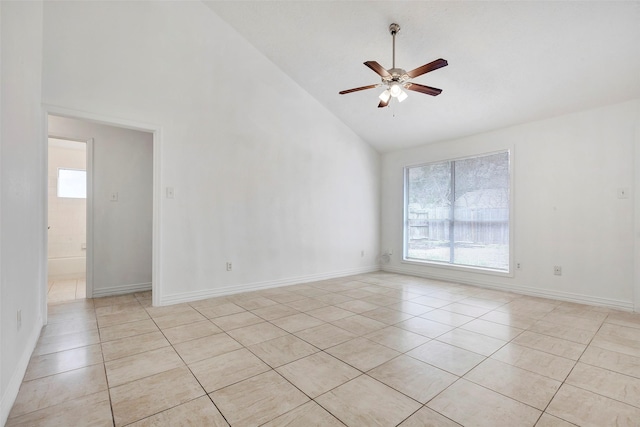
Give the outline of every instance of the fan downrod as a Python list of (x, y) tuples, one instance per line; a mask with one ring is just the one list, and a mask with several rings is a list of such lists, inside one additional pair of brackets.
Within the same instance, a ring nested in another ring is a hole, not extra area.
[(389, 30), (392, 36), (393, 42), (392, 53), (393, 51), (392, 58), (392, 69), (395, 69), (395, 38), (396, 34), (400, 31), (400, 27), (398, 23), (393, 23), (389, 25)]

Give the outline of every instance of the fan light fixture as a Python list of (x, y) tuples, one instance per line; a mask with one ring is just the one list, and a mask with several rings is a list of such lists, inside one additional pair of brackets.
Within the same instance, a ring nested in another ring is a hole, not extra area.
[[(401, 85), (395, 82), (390, 84), (389, 89), (382, 93), (384, 94), (388, 92), (391, 97), (397, 98), (400, 103), (408, 97), (407, 93), (403, 90)], [(388, 103), (389, 97), (387, 96), (384, 97), (387, 99), (383, 99), (381, 94), (380, 99)]]
[(390, 85), (390, 92), (391, 96), (396, 97), (402, 92), (402, 90), (399, 85), (400, 84), (394, 83)]

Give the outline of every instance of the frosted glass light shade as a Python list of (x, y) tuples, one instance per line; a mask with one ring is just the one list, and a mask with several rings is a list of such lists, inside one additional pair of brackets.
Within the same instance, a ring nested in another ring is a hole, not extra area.
[(396, 97), (397, 97), (403, 92), (401, 87), (399, 84), (395, 83), (390, 86), (390, 92), (391, 96)]
[(388, 89), (384, 91), (379, 95), (379, 99), (384, 102), (388, 102), (391, 96), (391, 94), (389, 90)]
[(397, 97), (398, 101), (401, 102), (405, 100), (408, 96), (409, 95), (405, 92), (407, 91), (401, 91), (399, 95)]

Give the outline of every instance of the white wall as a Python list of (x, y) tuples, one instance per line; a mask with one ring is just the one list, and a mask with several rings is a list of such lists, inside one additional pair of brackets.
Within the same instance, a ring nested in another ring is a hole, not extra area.
[[(87, 278), (93, 297), (151, 289), (152, 273), (152, 202), (153, 180), (153, 135), (149, 133), (57, 116), (49, 116), (48, 123), (49, 135), (92, 141), (91, 165), (93, 184), (90, 189), (88, 202), (91, 206), (93, 230), (91, 252), (94, 267)], [(118, 194), (117, 201), (111, 201), (112, 192)]]
[(49, 139), (48, 156), (48, 233), (48, 278), (81, 278), (85, 276), (86, 250), (82, 248), (86, 241), (86, 199), (58, 197), (58, 168), (86, 170), (86, 143), (80, 142)]
[[(163, 304), (257, 287), (352, 273), (375, 269), (379, 245), (379, 155), (212, 12), (200, 2), (46, 2), (44, 17), (44, 59), (43, 102), (100, 116), (153, 124), (159, 128), (157, 148), (161, 157), (160, 176), (156, 196), (162, 198), (159, 211), (161, 243), (159, 258), (160, 289), (153, 289)], [(164, 199), (164, 187), (174, 187), (175, 199)], [(226, 272), (225, 262), (233, 262), (233, 271)]]
[[(0, 190), (1, 215), (0, 230), (0, 424), (4, 424), (16, 396), (30, 357), (42, 326), (42, 312), (45, 300), (45, 254), (46, 164), (44, 160), (45, 144), (42, 133), (41, 96), (42, 12), (42, 2), (10, 2), (4, 1), (0, 3), (1, 53)], [(17, 321), (17, 310), (21, 310), (22, 316), (21, 326)]]
[[(392, 262), (383, 267), (389, 270), (516, 290), (528, 293), (616, 306), (629, 309), (633, 307), (634, 289), (634, 198), (618, 199), (617, 190), (624, 187), (634, 194), (634, 148), (639, 116), (640, 100), (634, 101), (526, 124), (451, 141), (385, 154), (382, 160), (382, 248), (393, 248)], [(515, 262), (521, 263), (522, 269), (516, 270), (513, 278), (455, 271), (448, 269), (402, 263), (403, 195), (403, 166), (494, 151), (513, 147), (515, 220), (511, 230), (515, 233)], [(553, 265), (562, 265), (562, 276), (553, 276)]]

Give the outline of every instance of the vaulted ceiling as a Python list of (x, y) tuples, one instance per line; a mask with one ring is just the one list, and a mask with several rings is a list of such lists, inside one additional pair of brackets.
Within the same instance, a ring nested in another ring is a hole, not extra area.
[[(204, 1), (208, 6), (309, 93), (381, 153), (464, 136), (640, 97), (640, 1), (578, 1), (471, 1)], [(442, 95), (434, 97), (414, 92), (402, 104), (394, 103), (388, 108), (377, 108), (380, 88), (339, 96), (339, 90), (379, 83), (381, 79), (362, 62), (374, 60), (391, 69), (392, 40), (387, 27), (393, 22), (399, 23), (401, 29), (396, 39), (396, 66), (409, 70), (438, 58), (448, 59), (449, 66), (416, 78), (415, 82), (443, 89)]]

